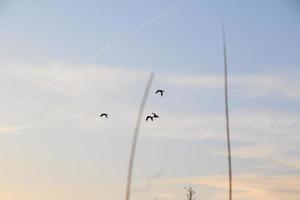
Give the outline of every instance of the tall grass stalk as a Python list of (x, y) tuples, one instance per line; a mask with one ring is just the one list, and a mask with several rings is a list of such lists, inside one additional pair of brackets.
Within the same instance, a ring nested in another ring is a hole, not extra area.
[(132, 176), (134, 163), (135, 157), (136, 148), (139, 134), (140, 126), (140, 125), (142, 121), (144, 110), (148, 97), (149, 93), (154, 77), (155, 73), (153, 72), (152, 72), (149, 77), (148, 82), (145, 89), (142, 101), (140, 105), (140, 106), (137, 119), (135, 128), (131, 147), (131, 151), (130, 155), (129, 164), (127, 176), (126, 189), (125, 200), (130, 200), (131, 190)]
[(230, 132), (229, 121), (229, 117), (228, 98), (228, 80), (227, 61), (227, 56), (226, 41), (225, 28), (224, 23), (222, 27), (223, 44), (224, 62), (224, 81), (225, 107), (226, 126), (227, 142), (227, 146), (228, 156), (227, 154), (228, 160), (228, 166), (229, 184), (229, 200), (232, 200), (232, 170), (231, 151)]

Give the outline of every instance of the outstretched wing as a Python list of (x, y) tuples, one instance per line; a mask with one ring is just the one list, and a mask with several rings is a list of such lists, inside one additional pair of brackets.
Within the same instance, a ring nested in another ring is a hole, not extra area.
[(104, 113), (103, 113), (99, 116), (101, 117), (106, 116), (104, 117), (108, 118), (108, 114)]
[(153, 117), (149, 116), (147, 116), (146, 119), (147, 122), (150, 118), (152, 122), (153, 121)]
[(160, 89), (156, 91), (155, 94), (160, 93), (161, 97), (162, 97), (164, 92), (166, 91)]
[(159, 116), (157, 114), (153, 113), (152, 112), (153, 116), (153, 117), (158, 118)]

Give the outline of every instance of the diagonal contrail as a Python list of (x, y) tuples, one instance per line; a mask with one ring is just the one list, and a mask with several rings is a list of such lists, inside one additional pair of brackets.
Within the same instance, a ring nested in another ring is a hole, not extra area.
[[(158, 15), (154, 17), (145, 23), (133, 29), (134, 30), (124, 36), (123, 35), (123, 39), (126, 39), (132, 36), (133, 36), (147, 27), (151, 25), (162, 18), (163, 17), (167, 15), (175, 9), (175, 7), (170, 7), (172, 8), (169, 8), (165, 11)], [(18, 106), (19, 104), (23, 103), (28, 100), (34, 96), (38, 94), (44, 89), (52, 85), (59, 80), (62, 79), (62, 75), (51, 80), (45, 84), (41, 85), (40, 87), (29, 93), (13, 104), (14, 107)], [(77, 65), (87, 63), (100, 55), (104, 53), (108, 50), (112, 48), (112, 45), (106, 45), (105, 47), (100, 49), (96, 51), (90, 55), (85, 59), (78, 63)]]
[(223, 23), (222, 28), (223, 44), (224, 62), (224, 81), (225, 107), (226, 126), (227, 140), (228, 159), (229, 186), (229, 200), (232, 200), (232, 170), (231, 151), (230, 130), (229, 123), (229, 117), (228, 98), (228, 80), (227, 61), (227, 55), (226, 42), (225, 27)]
[(94, 53), (92, 54), (83, 61), (80, 63), (83, 64), (87, 63), (95, 58), (100, 55), (104, 53), (109, 49), (112, 47), (110, 45), (106, 45), (105, 47), (100, 49)]
[(147, 100), (148, 96), (153, 80), (155, 74), (153, 71), (150, 75), (147, 85), (145, 89), (141, 104), (139, 110), (135, 128), (131, 147), (131, 151), (130, 155), (128, 171), (127, 177), (126, 192), (125, 196), (125, 200), (130, 200), (131, 189), (132, 175), (133, 168), (135, 156), (136, 149), (138, 138), (141, 121), (143, 116), (144, 110)]
[(58, 78), (54, 79), (53, 79), (45, 84), (42, 85), (38, 88), (25, 96), (13, 104), (14, 107), (24, 102), (30, 98), (34, 96), (44, 89), (50, 86), (55, 83), (58, 79)]
[(172, 7), (168, 9), (164, 12), (157, 16), (153, 18), (147, 22), (136, 28), (130, 33), (125, 36), (127, 38), (132, 36), (136, 34), (144, 29), (148, 26), (154, 23), (163, 17), (167, 15), (175, 9), (175, 7)]
[[(125, 38), (128, 38), (136, 34), (154, 23), (159, 20), (163, 17), (167, 15), (175, 9), (175, 7), (172, 7), (168, 9), (155, 17), (154, 17), (145, 23), (133, 29), (133, 31), (132, 31), (126, 35), (125, 34)], [(18, 106), (19, 104), (23, 103), (39, 93), (44, 89), (47, 88), (52, 85), (59, 80), (62, 79), (62, 75), (58, 76), (60, 77), (55, 78), (44, 84), (35, 90), (29, 93), (23, 97), (13, 104), (14, 107)], [(83, 64), (87, 63), (97, 57), (104, 53), (108, 50), (112, 48), (112, 46), (110, 45), (106, 45), (105, 47), (100, 49), (96, 51), (85, 59), (80, 62), (79, 64)]]

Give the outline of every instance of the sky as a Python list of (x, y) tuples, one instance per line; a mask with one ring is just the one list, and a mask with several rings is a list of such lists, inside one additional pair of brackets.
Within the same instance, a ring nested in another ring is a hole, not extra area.
[[(300, 3), (296, 0), (255, 0), (251, 1), (221, 0), (155, 0), (149, 1), (127, 0), (92, 0), (80, 1), (54, 0), (34, 1), (0, 0), (0, 164), (0, 200), (87, 200), (105, 199), (118, 200), (124, 198), (126, 178), (131, 142), (139, 105), (151, 70), (156, 72), (144, 116), (155, 112), (161, 117), (156, 121), (142, 123), (133, 174), (132, 199), (159, 200), (184, 200), (184, 187), (191, 184), (198, 199), (217, 200), (227, 198), (227, 167), (223, 80), (222, 23), (225, 23), (228, 54), (229, 80), (229, 101), (233, 167), (233, 199), (238, 200), (298, 200), (300, 195), (300, 124), (300, 82), (299, 78), (300, 56)], [(154, 94), (156, 89), (163, 89), (167, 92), (163, 98)], [(109, 112), (109, 119), (99, 119), (99, 113)]]

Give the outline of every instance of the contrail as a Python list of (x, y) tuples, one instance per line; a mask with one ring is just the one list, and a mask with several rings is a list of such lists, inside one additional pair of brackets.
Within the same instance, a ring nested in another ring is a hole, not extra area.
[[(14, 107), (18, 106), (19, 104), (23, 103), (32, 97), (40, 93), (43, 89), (47, 88), (52, 85), (63, 77), (63, 73), (61, 73), (61, 75), (40, 86), (40, 87), (33, 91), (28, 94), (13, 104)], [(102, 54), (108, 49), (111, 47), (108, 45), (103, 48), (97, 51), (89, 56), (84, 60), (82, 61), (78, 64), (76, 65), (84, 64), (90, 61), (96, 57)]]
[(104, 48), (100, 49), (94, 53), (92, 54), (83, 61), (82, 60), (81, 64), (84, 64), (92, 60), (98, 56), (102, 54), (107, 51), (107, 50), (111, 48), (111, 47), (110, 45), (106, 45)]
[(229, 200), (232, 200), (232, 171), (231, 152), (230, 131), (229, 122), (229, 117), (228, 98), (228, 79), (227, 62), (227, 58), (226, 39), (224, 22), (222, 26), (223, 44), (224, 62), (224, 83), (225, 101), (225, 109), (226, 125), (227, 141), (228, 159), (229, 185)]
[(134, 130), (134, 134), (131, 147), (131, 152), (129, 162), (128, 172), (127, 177), (126, 192), (125, 196), (125, 200), (130, 200), (131, 189), (132, 175), (133, 168), (134, 162), (135, 154), (137, 143), (139, 132), (141, 121), (143, 116), (144, 110), (147, 100), (150, 89), (154, 78), (155, 74), (153, 71), (150, 75), (147, 85), (145, 89), (143, 97), (139, 110), (135, 128)]
[(55, 83), (58, 79), (58, 78), (54, 79), (53, 79), (45, 84), (42, 85), (37, 89), (28, 94), (13, 104), (14, 107), (24, 102), (30, 98), (37, 94), (45, 88), (49, 87), (50, 86)]
[[(140, 26), (139, 26), (134, 29), (128, 34), (124, 36), (126, 37), (123, 36), (125, 39), (130, 37), (136, 34), (141, 31), (147, 27), (151, 25), (163, 17), (167, 15), (175, 9), (175, 7), (172, 7), (170, 8), (158, 15), (154, 17), (145, 23)], [(15, 107), (20, 104), (23, 103), (28, 100), (32, 97), (38, 94), (44, 89), (55, 83), (57, 80), (61, 79), (61, 75), (60, 78), (56, 78), (52, 80), (41, 86), (35, 90), (26, 95), (12, 105)], [(85, 59), (78, 63), (77, 65), (83, 64), (87, 63), (100, 55), (106, 52), (107, 50), (112, 48), (112, 45), (106, 45), (105, 47), (98, 50), (93, 53)]]
[(154, 23), (163, 17), (167, 15), (175, 9), (175, 7), (172, 7), (168, 9), (164, 12), (157, 16), (153, 18), (147, 22), (136, 28), (130, 33), (125, 36), (127, 38), (132, 36), (136, 34), (144, 29), (148, 26)]
[[(42, 91), (43, 89), (47, 88), (52, 85), (63, 77), (63, 73), (61, 73), (61, 75), (40, 86), (40, 87), (28, 94), (13, 104), (14, 108), (15, 107), (20, 104), (23, 103), (32, 97), (36, 95)], [(103, 48), (97, 51), (89, 56), (85, 59), (76, 65), (84, 64), (92, 60), (96, 57), (102, 54), (108, 49), (111, 47), (108, 45)]]

